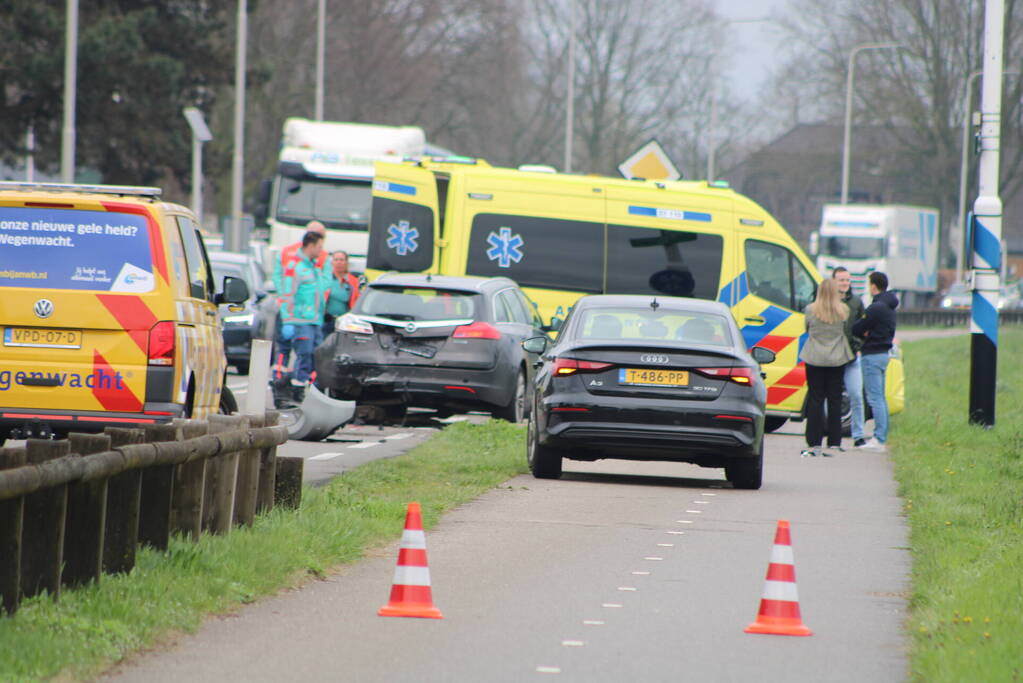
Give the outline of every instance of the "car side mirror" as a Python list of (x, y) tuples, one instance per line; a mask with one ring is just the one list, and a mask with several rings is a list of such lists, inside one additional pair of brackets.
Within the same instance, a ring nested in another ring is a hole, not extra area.
[(530, 353), (537, 354), (543, 354), (546, 350), (549, 343), (547, 338), (542, 336), (538, 336), (534, 337), (531, 337), (521, 342), (521, 345), (524, 350)]
[(756, 346), (751, 349), (751, 356), (760, 364), (768, 364), (773, 363), (776, 359), (776, 354), (769, 349)]
[(247, 284), (243, 279), (230, 276), (224, 276), (223, 281), (223, 291), (216, 294), (215, 303), (220, 304), (228, 303), (233, 304), (244, 303), (249, 297), (249, 290)]

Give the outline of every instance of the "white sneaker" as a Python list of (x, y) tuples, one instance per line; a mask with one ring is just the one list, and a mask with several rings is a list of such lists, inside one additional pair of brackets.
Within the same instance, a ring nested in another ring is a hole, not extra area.
[(886, 446), (884, 443), (877, 441), (874, 437), (870, 437), (860, 448), (867, 450), (882, 451), (886, 451)]
[(812, 447), (808, 447), (802, 450), (800, 454), (802, 458), (811, 457), (816, 457), (821, 455), (822, 450), (820, 445)]

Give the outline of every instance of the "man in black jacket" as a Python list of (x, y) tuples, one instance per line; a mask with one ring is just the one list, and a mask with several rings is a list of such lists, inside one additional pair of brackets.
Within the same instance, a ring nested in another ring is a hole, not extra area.
[(852, 325), (864, 317), (864, 305), (860, 297), (852, 292), (850, 272), (845, 267), (839, 266), (833, 270), (832, 275), (844, 302), (849, 310), (846, 327), (846, 335), (855, 358), (845, 366), (843, 378), (846, 392), (849, 398), (851, 416), (850, 421), (850, 429), (855, 447), (863, 447), (867, 441), (864, 435), (863, 379), (859, 351), (863, 341), (852, 333)]
[(866, 310), (864, 318), (854, 323), (852, 329), (854, 335), (863, 339), (860, 356), (867, 402), (871, 408), (875, 424), (873, 437), (862, 447), (874, 450), (885, 450), (888, 433), (888, 410), (885, 394), (885, 375), (896, 327), (896, 309), (899, 303), (898, 298), (888, 290), (888, 278), (883, 272), (872, 272), (869, 277), (869, 290), (874, 300)]

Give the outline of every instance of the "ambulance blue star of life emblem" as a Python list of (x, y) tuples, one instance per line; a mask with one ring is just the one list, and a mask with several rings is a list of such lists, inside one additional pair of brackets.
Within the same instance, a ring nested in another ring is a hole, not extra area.
[(519, 263), (525, 255), (521, 248), (525, 245), (523, 238), (518, 234), (513, 235), (510, 227), (501, 227), (498, 232), (490, 232), (487, 238), (487, 242), (491, 247), (486, 253), (489, 260), (497, 260), (500, 268), (509, 268), (512, 262)]
[(404, 256), (417, 250), (419, 232), (417, 228), (410, 226), (409, 221), (401, 220), (397, 225), (391, 224), (388, 228), (388, 232), (389, 236), (386, 243), (387, 247), (395, 250), (399, 256)]

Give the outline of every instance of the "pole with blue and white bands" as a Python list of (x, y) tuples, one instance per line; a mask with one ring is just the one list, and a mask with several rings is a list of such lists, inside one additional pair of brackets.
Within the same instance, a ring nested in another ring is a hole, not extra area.
[(997, 304), (1000, 288), (1002, 205), (999, 195), (1000, 116), (1002, 89), (1004, 0), (986, 0), (979, 166), (979, 193), (974, 205), (971, 284), (973, 290), (971, 312), (971, 364), (969, 418), (971, 423), (989, 427), (994, 426), (997, 364), (998, 316)]

